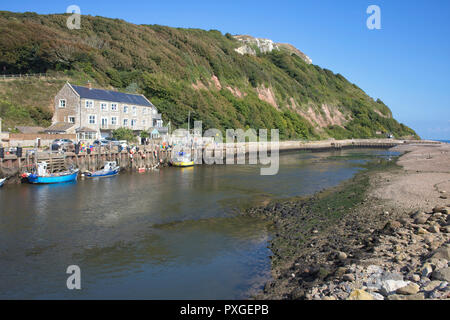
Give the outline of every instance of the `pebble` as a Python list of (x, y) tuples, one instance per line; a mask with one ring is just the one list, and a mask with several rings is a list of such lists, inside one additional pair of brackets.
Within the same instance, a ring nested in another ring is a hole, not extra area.
[(441, 281), (432, 281), (427, 284), (427, 285), (422, 288), (422, 290), (427, 291), (427, 292), (432, 291), (439, 287), (441, 285)]
[(347, 254), (343, 252), (339, 252), (338, 255), (338, 259), (342, 261), (347, 259)]
[(411, 295), (397, 295), (399, 294), (392, 295), (388, 297), (388, 300), (424, 300), (425, 298), (425, 297), (424, 293), (417, 293), (419, 294)]
[(385, 296), (389, 296), (389, 295), (394, 293), (399, 289), (404, 287), (408, 285), (409, 283), (402, 280), (387, 280), (383, 281), (381, 286), (380, 293), (384, 295)]
[(434, 271), (432, 274), (432, 279), (434, 279), (449, 282), (450, 280), (450, 267), (446, 267), (446, 268), (439, 269)]
[(419, 282), (420, 280), (420, 276), (418, 274), (414, 274), (411, 276), (411, 280), (415, 282)]
[(343, 276), (343, 280), (346, 281), (352, 282), (355, 281), (355, 275), (353, 274), (344, 274)]
[(429, 231), (433, 233), (440, 233), (440, 229), (439, 225), (435, 224), (431, 226), (430, 225)]
[(433, 269), (430, 263), (426, 263), (422, 268), (422, 276), (424, 277), (428, 277), (433, 271)]
[(400, 288), (396, 290), (396, 293), (402, 295), (413, 295), (419, 292), (420, 286), (415, 283), (409, 283), (407, 286)]
[(417, 224), (424, 224), (428, 221), (429, 217), (425, 215), (423, 215), (419, 216), (419, 217), (415, 219), (414, 223)]
[(422, 235), (420, 234), (424, 235), (422, 234), (428, 234), (428, 231), (421, 227), (420, 226), (417, 230), (417, 234)]
[(445, 209), (445, 207), (435, 206), (437, 207), (433, 208), (433, 213), (439, 212), (443, 212)]
[(358, 290), (360, 289), (352, 291), (348, 299), (349, 300), (375, 300), (374, 296), (367, 292), (363, 290)]

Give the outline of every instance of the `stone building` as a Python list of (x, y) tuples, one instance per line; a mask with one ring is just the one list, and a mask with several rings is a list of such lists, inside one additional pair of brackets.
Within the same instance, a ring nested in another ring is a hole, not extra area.
[(138, 135), (141, 131), (153, 132), (157, 131), (161, 135), (167, 134), (167, 128), (164, 128), (162, 119), (156, 108), (145, 96), (137, 94), (131, 94), (107, 90), (95, 89), (90, 86), (86, 87), (73, 85), (66, 83), (60, 91), (56, 94), (54, 101), (55, 110), (51, 126), (45, 130), (48, 133), (66, 133), (71, 134), (76, 133), (79, 140), (91, 140), (110, 137), (113, 130), (123, 127), (131, 129)]

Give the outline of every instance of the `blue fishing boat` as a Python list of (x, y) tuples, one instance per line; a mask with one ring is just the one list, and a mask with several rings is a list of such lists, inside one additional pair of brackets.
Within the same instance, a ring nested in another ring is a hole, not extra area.
[(2, 187), (3, 186), (5, 181), (6, 181), (6, 178), (2, 179), (0, 179), (0, 187)]
[(115, 161), (108, 161), (110, 162), (105, 162), (105, 164), (102, 170), (97, 171), (93, 172), (87, 172), (86, 171), (85, 176), (89, 178), (103, 177), (107, 177), (114, 176), (118, 174), (120, 170), (120, 168)]
[(42, 162), (38, 164), (37, 169), (35, 173), (27, 173), (23, 175), (26, 177), (30, 183), (35, 184), (52, 184), (70, 182), (76, 181), (79, 173), (79, 169), (71, 169), (63, 172), (55, 173), (49, 173), (47, 169), (47, 162)]

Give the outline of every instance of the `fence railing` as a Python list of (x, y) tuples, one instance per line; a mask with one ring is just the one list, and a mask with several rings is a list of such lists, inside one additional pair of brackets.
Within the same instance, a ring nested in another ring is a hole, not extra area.
[(63, 77), (63, 76), (56, 74), (39, 73), (36, 73), (32, 74), (0, 74), (0, 80), (20, 79), (33, 78), (59, 78)]

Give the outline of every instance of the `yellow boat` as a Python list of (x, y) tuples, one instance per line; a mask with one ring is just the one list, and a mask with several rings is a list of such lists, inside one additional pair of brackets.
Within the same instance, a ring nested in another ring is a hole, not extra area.
[(195, 165), (194, 161), (172, 161), (172, 165), (178, 167), (190, 167)]
[(172, 165), (178, 167), (191, 167), (195, 165), (194, 159), (193, 161), (190, 153), (181, 152), (177, 154), (171, 162)]

